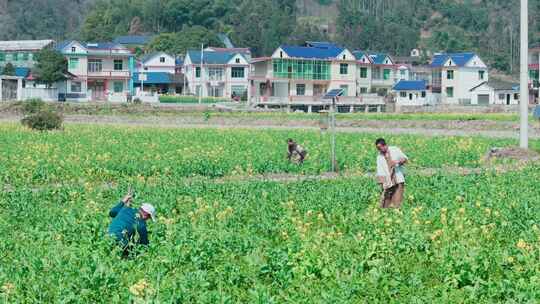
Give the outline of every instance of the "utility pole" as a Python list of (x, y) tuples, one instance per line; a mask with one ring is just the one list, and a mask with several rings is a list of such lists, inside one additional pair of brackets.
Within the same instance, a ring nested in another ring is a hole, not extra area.
[(520, 21), (521, 25), (520, 28), (521, 35), (520, 59), (520, 147), (524, 149), (528, 149), (528, 117), (529, 113), (528, 109), (529, 99), (528, 72), (528, 0), (521, 0), (521, 14)]
[(204, 44), (201, 44), (201, 58), (200, 71), (200, 75), (201, 83), (199, 93), (199, 99), (198, 101), (200, 105), (202, 102), (202, 94), (204, 83), (203, 63), (204, 57)]
[(336, 120), (335, 116), (336, 108), (336, 98), (338, 97), (334, 97), (333, 99), (332, 97), (332, 104), (330, 116), (331, 122), (330, 120), (331, 128), (331, 156), (332, 168), (332, 172), (337, 172), (336, 167)]

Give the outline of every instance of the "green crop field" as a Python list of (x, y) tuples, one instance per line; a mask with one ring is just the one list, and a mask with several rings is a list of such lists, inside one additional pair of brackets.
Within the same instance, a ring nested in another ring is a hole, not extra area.
[[(312, 178), (290, 182), (261, 179), (260, 174), (315, 175), (328, 171), (329, 135), (311, 131), (271, 131), (144, 128), (79, 125), (69, 125), (61, 132), (37, 133), (12, 124), (2, 124), (0, 128), (0, 211), (0, 231), (3, 237), (0, 247), (0, 302), (11, 303), (483, 303), (535, 303), (540, 297), (540, 186), (540, 165), (532, 164), (510, 171), (493, 170), (481, 160), (489, 147), (515, 145), (516, 141), (469, 137), (386, 136), (391, 143), (400, 146), (410, 158), (405, 204), (401, 210), (382, 210), (378, 208), (379, 187), (367, 173), (374, 171), (375, 157), (372, 134), (338, 134), (338, 160), (343, 177), (327, 180)], [(158, 222), (149, 224), (150, 246), (131, 259), (122, 259), (105, 238), (109, 222), (108, 211), (132, 185), (136, 192), (135, 206), (147, 200), (157, 206)], [(291, 136), (307, 147), (310, 154), (303, 167), (288, 164), (285, 159), (285, 140)], [(476, 174), (460, 175), (451, 168), (477, 168)], [(423, 169), (432, 169), (434, 174), (424, 175)], [(540, 148), (535, 140), (532, 147)]]

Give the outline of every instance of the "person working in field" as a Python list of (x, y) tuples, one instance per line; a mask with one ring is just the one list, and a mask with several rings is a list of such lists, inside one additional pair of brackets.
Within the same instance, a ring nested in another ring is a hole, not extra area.
[[(122, 247), (124, 257), (128, 256), (131, 248), (133, 244), (148, 245), (149, 243), (146, 222), (150, 218), (155, 222), (155, 208), (150, 204), (145, 203), (138, 209), (132, 208), (131, 205), (133, 200), (133, 196), (130, 191), (119, 203), (110, 210), (109, 215), (113, 219), (108, 229), (108, 234), (115, 239), (118, 245)], [(138, 234), (138, 239), (134, 238), (136, 233)]]
[(403, 166), (407, 163), (408, 159), (406, 155), (397, 147), (393, 146), (388, 146), (385, 140), (381, 138), (376, 140), (376, 147), (379, 152), (377, 159), (377, 176), (379, 184), (382, 186), (381, 205), (382, 208), (400, 208), (403, 200), (405, 185), (404, 171)]
[(302, 165), (307, 155), (307, 150), (306, 150), (292, 139), (288, 139), (287, 141), (288, 147), (288, 153), (287, 157), (289, 161), (290, 162), (291, 162), (293, 157), (297, 157), (298, 158), (297, 162)]

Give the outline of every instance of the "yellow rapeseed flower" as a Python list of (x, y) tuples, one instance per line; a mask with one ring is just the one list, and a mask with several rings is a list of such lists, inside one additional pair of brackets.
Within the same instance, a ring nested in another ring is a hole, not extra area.
[(2, 293), (7, 294), (12, 294), (15, 288), (14, 284), (7, 282), (1, 287)]

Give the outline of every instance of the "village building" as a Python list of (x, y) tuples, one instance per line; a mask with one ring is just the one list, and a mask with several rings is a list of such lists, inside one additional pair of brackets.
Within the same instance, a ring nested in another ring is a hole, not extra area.
[(182, 62), (181, 60), (171, 55), (164, 52), (155, 52), (142, 57), (137, 63), (136, 70), (133, 74), (133, 81), (136, 95), (139, 95), (138, 92), (142, 91), (161, 94), (181, 94), (186, 81), (183, 78), (182, 69), (178, 67)]
[(520, 100), (519, 93), (519, 84), (502, 81), (492, 78), (488, 81), (486, 81), (471, 89), (472, 98), (471, 103), (473, 105), (518, 105)]
[(66, 58), (68, 62), (68, 71), (76, 77), (68, 80), (65, 97), (67, 100), (84, 101), (100, 101), (123, 102), (127, 101), (134, 92), (132, 74), (135, 68), (135, 62), (133, 53), (124, 46), (114, 43), (93, 43), (73, 41), (66, 41), (58, 45), (57, 48)]
[(419, 106), (428, 105), (432, 103), (431, 93), (428, 87), (428, 82), (424, 80), (400, 80), (392, 89), (396, 96), (396, 105), (401, 106)]
[(464, 53), (447, 53), (434, 55), (431, 63), (432, 73), (432, 91), (435, 93), (441, 93), (441, 103), (445, 104), (468, 105), (472, 104), (473, 96), (471, 89), (489, 80), (487, 65), (483, 62), (477, 54), (470, 52)]
[(189, 50), (187, 53), (183, 63), (183, 69), (187, 82), (186, 92), (195, 96), (225, 98), (232, 98), (238, 100), (248, 100), (248, 91), (250, 67), (248, 59), (242, 53), (236, 52), (216, 50), (202, 51)]

